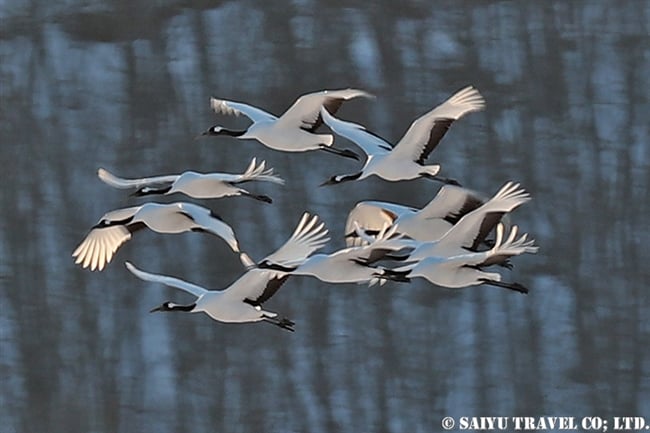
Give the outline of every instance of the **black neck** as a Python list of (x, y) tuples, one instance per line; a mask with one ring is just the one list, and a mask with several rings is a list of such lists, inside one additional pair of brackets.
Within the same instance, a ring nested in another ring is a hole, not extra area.
[(196, 302), (188, 305), (174, 305), (167, 308), (166, 311), (180, 311), (189, 312), (193, 310), (196, 306)]
[(121, 220), (102, 220), (94, 226), (93, 225), (92, 229), (100, 228), (104, 228), (112, 226), (121, 225), (126, 225), (130, 223), (132, 221), (133, 217), (132, 216)]
[(234, 137), (238, 137), (244, 134), (248, 130), (236, 130), (224, 128), (222, 127), (218, 132), (214, 132), (211, 130), (207, 133), (210, 135), (226, 135)]
[(133, 196), (137, 196), (137, 197), (149, 195), (155, 195), (164, 194), (170, 191), (172, 187), (171, 185), (168, 185), (170, 186), (157, 188), (153, 187), (144, 187), (139, 189), (133, 193)]
[(258, 268), (263, 269), (270, 269), (283, 272), (290, 272), (294, 271), (297, 267), (287, 267), (279, 264), (268, 262), (270, 261), (264, 261), (258, 264)]
[(362, 174), (363, 172), (361, 171), (353, 174), (343, 175), (338, 176), (338, 178), (335, 176), (333, 179), (334, 183), (343, 183), (349, 181), (357, 180)]

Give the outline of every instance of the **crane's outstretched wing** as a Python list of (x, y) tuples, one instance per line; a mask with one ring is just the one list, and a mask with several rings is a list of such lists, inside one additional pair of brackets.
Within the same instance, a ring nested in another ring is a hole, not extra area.
[(363, 201), (357, 203), (354, 207), (348, 214), (345, 226), (345, 238), (347, 246), (357, 246), (362, 245), (366, 242), (360, 237), (355, 225), (355, 222), (365, 235), (376, 236), (386, 224), (391, 225), (401, 216), (416, 213), (416, 209), (406, 206), (388, 202), (374, 201)]
[(449, 223), (454, 224), (463, 216), (481, 206), (485, 201), (478, 193), (463, 187), (451, 185), (444, 185), (433, 199), (419, 211), (420, 215), (427, 219), (439, 218), (447, 220)]
[(454, 121), (471, 112), (480, 110), (485, 107), (485, 101), (478, 91), (473, 86), (468, 86), (456, 93), (443, 103), (414, 121), (405, 134), (392, 151), (397, 155), (407, 158), (422, 164), (438, 144)]
[(476, 250), (496, 225), (500, 222), (502, 217), (505, 213), (510, 212), (522, 204), (532, 199), (526, 190), (520, 187), (520, 183), (507, 182), (492, 198), (479, 207), (465, 215), (438, 240), (439, 246), (461, 246), (467, 249)]
[(207, 232), (215, 235), (223, 239), (230, 247), (234, 252), (239, 253), (239, 245), (233, 230), (231, 227), (209, 209), (195, 204), (184, 202), (176, 203), (180, 212), (192, 219), (197, 226), (194, 230)]
[(324, 223), (320, 221), (317, 215), (311, 215), (305, 211), (291, 237), (280, 247), (276, 251), (264, 258), (261, 262), (266, 262), (287, 267), (299, 266), (313, 253), (324, 246), (329, 240), (328, 231)]
[[(385, 225), (374, 238), (366, 237), (367, 244), (359, 247), (350, 248), (356, 251), (357, 262), (361, 262), (367, 264), (372, 264), (385, 258), (388, 254), (407, 249), (411, 250), (421, 243), (406, 237), (399, 233), (399, 224)], [(359, 233), (360, 238), (364, 236), (364, 233)], [(361, 231), (360, 227), (356, 226), (356, 230)]]
[(75, 263), (80, 265), (84, 268), (88, 268), (92, 271), (98, 270), (102, 271), (106, 264), (110, 262), (117, 249), (124, 243), (129, 240), (134, 232), (145, 227), (144, 223), (131, 223), (134, 216), (141, 208), (141, 206), (136, 206), (107, 212), (93, 228), (89, 232), (84, 239), (73, 252), (72, 256), (76, 258)]
[(391, 152), (392, 146), (386, 141), (380, 137), (368, 131), (361, 125), (349, 122), (333, 117), (325, 108), (321, 108), (321, 115), (324, 122), (333, 132), (351, 141), (361, 148), (367, 155), (372, 155), (385, 154)]
[(179, 175), (166, 175), (142, 178), (125, 178), (119, 177), (111, 173), (107, 170), (103, 168), (99, 168), (97, 173), (99, 178), (105, 183), (115, 188), (121, 189), (138, 188), (149, 186), (163, 187), (171, 184), (178, 179)]
[(174, 277), (150, 273), (140, 270), (131, 263), (127, 261), (125, 264), (126, 268), (137, 277), (145, 281), (160, 283), (170, 287), (178, 288), (195, 296), (198, 297), (208, 292), (208, 290), (202, 287), (185, 281)]
[(108, 264), (119, 247), (131, 238), (131, 232), (125, 225), (113, 225), (115, 226), (100, 227), (92, 229), (71, 255), (76, 258), (75, 264), (79, 264), (84, 268), (88, 268), (92, 271), (96, 270), (101, 271)]
[(231, 115), (239, 116), (241, 113), (254, 122), (268, 121), (277, 119), (277, 117), (261, 109), (244, 103), (211, 97), (210, 101), (210, 105), (214, 112), (218, 114)]
[(288, 110), (279, 118), (279, 122), (301, 128), (310, 132), (314, 132), (323, 122), (321, 115), (321, 108), (328, 110), (328, 112), (334, 114), (339, 109), (343, 102), (354, 98), (361, 97), (371, 98), (375, 97), (369, 93), (362, 90), (349, 88), (338, 90), (325, 90), (300, 96)]

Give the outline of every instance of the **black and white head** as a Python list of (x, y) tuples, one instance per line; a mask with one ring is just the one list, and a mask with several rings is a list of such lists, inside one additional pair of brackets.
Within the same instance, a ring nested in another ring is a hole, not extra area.
[(224, 127), (223, 127), (219, 125), (214, 125), (201, 134), (203, 136), (216, 135), (220, 135), (224, 134)]
[(213, 136), (226, 135), (234, 137), (238, 137), (244, 134), (247, 130), (237, 130), (229, 129), (225, 127), (218, 125), (214, 125), (207, 130), (195, 138), (200, 138), (206, 136)]
[(356, 180), (357, 179), (361, 176), (362, 172), (357, 172), (359, 173), (351, 174), (335, 175), (331, 177), (327, 180), (318, 186), (323, 186), (337, 184), (348, 181)]
[(110, 226), (111, 225), (111, 221), (107, 219), (103, 219), (99, 221), (93, 228), (105, 228)]
[(341, 175), (336, 175), (332, 176), (328, 179), (319, 185), (319, 186), (323, 186), (336, 184), (340, 183), (343, 176)]
[(184, 311), (188, 312), (193, 310), (197, 304), (183, 305), (176, 304), (170, 301), (166, 301), (161, 305), (150, 310), (150, 313), (158, 312), (179, 311)]

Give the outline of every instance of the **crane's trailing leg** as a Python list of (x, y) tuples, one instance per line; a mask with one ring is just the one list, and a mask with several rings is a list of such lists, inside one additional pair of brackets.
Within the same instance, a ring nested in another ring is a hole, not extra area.
[(530, 291), (527, 288), (519, 283), (513, 282), (511, 283), (493, 280), (485, 279), (480, 279), (485, 284), (503, 288), (519, 292), (519, 293), (526, 294)]

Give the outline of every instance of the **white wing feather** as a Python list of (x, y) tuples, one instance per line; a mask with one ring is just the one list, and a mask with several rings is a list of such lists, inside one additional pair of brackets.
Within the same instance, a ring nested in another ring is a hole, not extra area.
[(160, 283), (170, 287), (178, 288), (195, 296), (199, 297), (210, 291), (202, 287), (171, 276), (167, 276), (145, 272), (135, 267), (134, 265), (127, 261), (125, 265), (129, 271), (139, 278), (145, 281)]
[(359, 97), (373, 98), (374, 96), (369, 93), (362, 90), (349, 88), (338, 90), (325, 90), (300, 96), (288, 110), (279, 118), (279, 122), (296, 127), (302, 127), (313, 124), (321, 114), (320, 110), (325, 105), (336, 100), (345, 101)]
[(239, 116), (241, 113), (254, 122), (258, 122), (276, 120), (277, 117), (263, 110), (244, 103), (219, 99), (212, 97), (210, 100), (210, 106), (216, 114), (232, 115)]
[(314, 252), (321, 248), (329, 241), (328, 232), (324, 223), (320, 221), (317, 215), (311, 215), (305, 212), (291, 237), (279, 248), (273, 253), (262, 260), (288, 267), (300, 265)]
[(518, 230), (517, 226), (513, 226), (508, 238), (504, 239), (504, 234), (505, 228), (503, 224), (499, 223), (496, 228), (496, 235), (495, 244), (493, 248), (487, 251), (475, 253), (462, 254), (446, 258), (449, 263), (456, 263), (460, 266), (474, 265), (478, 266), (489, 263), (490, 257), (499, 256), (510, 257), (520, 255), (524, 253), (537, 253), (537, 247), (532, 246), (532, 241), (523, 242), (526, 238), (525, 233), (518, 241), (516, 238)]
[(80, 265), (84, 268), (90, 268), (91, 271), (99, 270), (102, 271), (106, 264), (110, 262), (115, 252), (120, 246), (131, 238), (131, 233), (124, 225), (115, 225), (102, 228), (96, 228), (92, 229), (71, 255), (76, 258), (75, 263)]
[(510, 212), (516, 208), (531, 199), (529, 194), (521, 187), (519, 183), (507, 182), (493, 197), (478, 208), (462, 217), (447, 233), (440, 238), (438, 248), (449, 248), (470, 247), (478, 235), (484, 218), (490, 213), (495, 212)]
[(280, 278), (280, 274), (276, 271), (254, 268), (249, 270), (242, 275), (226, 289), (221, 292), (225, 298), (238, 301), (242, 301), (245, 299), (255, 300), (262, 296), (271, 280), (278, 278)]
[(363, 201), (357, 203), (349, 213), (346, 220), (345, 230), (346, 242), (347, 246), (358, 246), (366, 243), (362, 237), (361, 239), (356, 231), (355, 223), (362, 230), (366, 236), (370, 236), (365, 231), (380, 231), (385, 224), (391, 224), (404, 215), (415, 213), (417, 210), (410, 207), (389, 202), (371, 201)]
[(157, 184), (155, 185), (173, 183), (180, 175), (166, 175), (136, 179), (121, 178), (111, 173), (107, 170), (103, 168), (99, 168), (97, 173), (99, 178), (105, 183), (115, 188), (123, 189), (136, 188), (152, 184)]
[(481, 195), (471, 190), (459, 186), (449, 185), (444, 185), (438, 192), (434, 198), (419, 211), (422, 216), (426, 218), (444, 218), (450, 216), (458, 216), (468, 199), (478, 203), (485, 201)]
[(333, 116), (324, 108), (321, 108), (321, 115), (325, 124), (334, 132), (338, 135), (343, 137), (351, 141), (361, 148), (367, 155), (373, 155), (390, 153), (392, 148), (390, 144), (381, 138), (367, 131), (362, 125), (344, 121)]
[(239, 253), (239, 246), (234, 231), (230, 226), (220, 219), (212, 215), (209, 209), (191, 203), (184, 202), (176, 204), (181, 208), (183, 212), (187, 213), (198, 226), (203, 230), (213, 234), (223, 239), (231, 248), (234, 252)]
[[(117, 249), (125, 242), (131, 238), (131, 233), (124, 225), (118, 224), (102, 227), (96, 227), (91, 230), (73, 252), (72, 256), (76, 258), (75, 263), (80, 265), (84, 268), (90, 268), (91, 271), (97, 270), (101, 271), (111, 260)], [(141, 210), (142, 206), (135, 206), (114, 210), (106, 213), (99, 221), (103, 221), (112, 222), (127, 220), (132, 217)]]
[(471, 86), (462, 89), (441, 104), (414, 121), (405, 134), (395, 147), (393, 152), (401, 157), (410, 158), (415, 161), (419, 159), (425, 146), (427, 145), (432, 129), (437, 121), (445, 119), (457, 120), (469, 113), (483, 109), (485, 106), (485, 101), (478, 91)]

